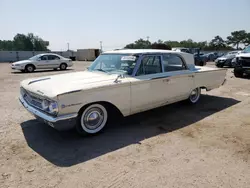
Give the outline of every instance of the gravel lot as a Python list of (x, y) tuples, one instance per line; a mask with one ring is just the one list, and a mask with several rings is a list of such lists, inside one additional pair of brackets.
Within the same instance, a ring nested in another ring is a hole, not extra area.
[[(11, 71), (9, 63), (0, 63), (0, 91), (1, 95), (0, 104), (0, 187), (61, 187), (141, 187), (145, 188), (160, 187), (197, 187), (208, 188), (215, 187), (238, 188), (249, 187), (250, 181), (250, 79), (241, 79), (233, 77), (232, 69), (228, 69), (226, 85), (218, 89), (208, 92), (204, 92), (199, 103), (194, 106), (187, 105), (182, 102), (146, 112), (123, 119), (119, 122), (106, 128), (105, 132), (97, 136), (81, 138), (74, 131), (66, 132), (59, 132), (35, 120), (19, 103), (18, 98), (20, 81), (26, 78), (63, 73), (59, 71), (43, 71), (27, 74)], [(84, 70), (88, 62), (76, 62), (73, 69), (64, 72)], [(211, 62), (208, 66), (213, 66)]]

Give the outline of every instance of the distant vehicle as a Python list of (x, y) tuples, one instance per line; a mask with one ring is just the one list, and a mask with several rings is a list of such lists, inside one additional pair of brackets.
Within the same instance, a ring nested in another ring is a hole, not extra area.
[(27, 60), (18, 61), (13, 63), (12, 62), (11, 68), (15, 70), (19, 70), (23, 72), (32, 72), (37, 69), (52, 69), (56, 70), (59, 68), (60, 70), (64, 70), (68, 68), (66, 67), (71, 67), (73, 64), (71, 59), (65, 58), (57, 54), (49, 53), (43, 53), (45, 54), (40, 54), (32, 57)]
[(236, 56), (239, 52), (240, 51), (232, 51), (230, 52), (229, 52), (226, 54), (220, 57), (215, 60), (215, 64), (216, 66), (221, 68), (225, 66), (232, 67), (233, 67), (232, 61)]
[(190, 53), (190, 52), (189, 48), (179, 47), (177, 48), (172, 48), (173, 51), (180, 52)]
[(238, 54), (236, 55), (235, 62), (234, 73), (235, 77), (243, 77), (244, 74), (250, 75), (250, 46), (249, 46), (246, 48)]
[(207, 62), (207, 58), (203, 56), (205, 54), (201, 53), (200, 54), (200, 49), (198, 48), (189, 48), (180, 47), (176, 48), (172, 48), (172, 50), (178, 52), (182, 52), (194, 54), (195, 65), (200, 66), (205, 66)]
[(208, 60), (204, 53), (195, 53), (194, 56), (195, 61), (195, 65), (201, 66), (205, 66)]
[(203, 55), (206, 56), (207, 60), (210, 61), (214, 61), (219, 57), (217, 52), (211, 52)]

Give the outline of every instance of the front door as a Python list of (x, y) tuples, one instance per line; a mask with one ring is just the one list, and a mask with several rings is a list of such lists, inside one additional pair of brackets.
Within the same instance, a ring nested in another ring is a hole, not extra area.
[(162, 69), (161, 56), (159, 55), (145, 55), (147, 56), (143, 56), (138, 70), (134, 78), (132, 79), (131, 84), (131, 114), (143, 111), (159, 106), (159, 103), (164, 103), (163, 98), (163, 93), (164, 89), (163, 85), (167, 86), (163, 81), (162, 77), (164, 77), (164, 74)]

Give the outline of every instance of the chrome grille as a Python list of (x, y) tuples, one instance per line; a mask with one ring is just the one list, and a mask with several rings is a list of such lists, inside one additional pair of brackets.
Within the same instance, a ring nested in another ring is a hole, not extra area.
[(29, 105), (33, 106), (42, 110), (42, 101), (43, 101), (42, 97), (38, 95), (28, 91), (23, 88), (21, 88), (21, 94), (23, 98)]

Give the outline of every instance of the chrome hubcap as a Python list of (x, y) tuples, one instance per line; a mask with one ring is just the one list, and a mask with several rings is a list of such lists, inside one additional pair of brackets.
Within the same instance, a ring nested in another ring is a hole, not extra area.
[(87, 128), (92, 130), (97, 128), (102, 124), (104, 117), (102, 110), (99, 108), (92, 108), (88, 110), (84, 116), (84, 123)]
[(196, 101), (199, 96), (199, 94), (198, 89), (196, 89), (191, 92), (190, 100), (194, 102)]
[(64, 69), (65, 69), (65, 65), (62, 65), (61, 68)]

